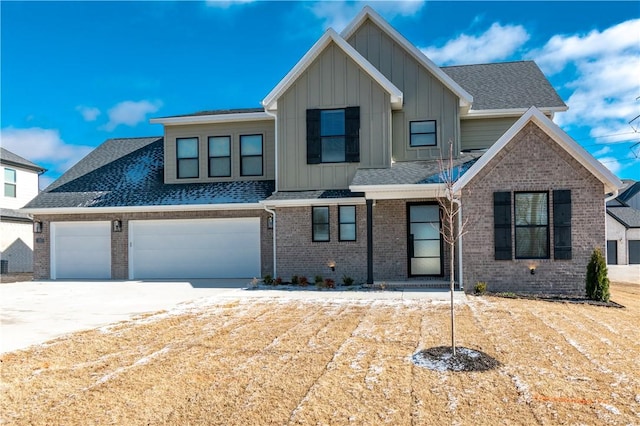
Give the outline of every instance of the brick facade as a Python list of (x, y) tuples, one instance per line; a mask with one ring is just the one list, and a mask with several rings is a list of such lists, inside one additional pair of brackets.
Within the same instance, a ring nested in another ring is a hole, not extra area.
[(226, 210), (222, 211), (151, 212), (94, 214), (44, 215), (35, 216), (34, 220), (43, 221), (42, 233), (34, 234), (34, 279), (50, 279), (50, 222), (80, 221), (112, 221), (118, 219), (122, 221), (122, 232), (111, 232), (111, 259), (112, 263), (111, 274), (111, 279), (128, 279), (128, 273), (129, 267), (128, 258), (129, 220), (193, 219), (224, 218), (261, 217), (261, 270), (263, 275), (272, 273), (273, 259), (272, 230), (267, 228), (267, 219), (269, 214), (263, 210)]
[[(316, 275), (335, 280), (336, 284), (342, 283), (342, 277), (346, 275), (352, 278), (357, 282), (365, 282), (367, 271), (367, 242), (366, 205), (356, 205), (356, 220), (357, 224), (356, 241), (338, 241), (338, 206), (333, 205), (329, 207), (330, 235), (330, 242), (312, 242), (312, 206), (278, 208), (276, 212), (277, 220), (276, 226), (277, 242), (277, 275), (288, 282), (293, 275), (306, 276), (312, 284)], [(331, 271), (329, 266), (330, 262), (335, 262), (335, 271)]]
[[(505, 291), (539, 293), (565, 293), (580, 294), (584, 293), (587, 264), (594, 248), (605, 245), (604, 184), (566, 152), (535, 124), (529, 123), (464, 187), (462, 196), (463, 216), (469, 220), (468, 231), (463, 240), (463, 270), (466, 290), (472, 291), (474, 284), (480, 281), (486, 282), (490, 291)], [(497, 191), (549, 191), (549, 216), (550, 258), (538, 260), (515, 259), (494, 261), (494, 236), (493, 193)], [(571, 190), (572, 214), (571, 224), (572, 260), (553, 260), (553, 190)], [(536, 275), (530, 275), (529, 266), (536, 266)]]

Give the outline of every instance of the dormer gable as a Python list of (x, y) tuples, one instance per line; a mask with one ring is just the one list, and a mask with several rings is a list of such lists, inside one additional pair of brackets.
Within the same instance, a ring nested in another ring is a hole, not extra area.
[(285, 93), (324, 50), (333, 43), (338, 47), (389, 94), (392, 109), (401, 109), (403, 104), (403, 93), (388, 79), (349, 44), (333, 29), (329, 28), (324, 34), (263, 100), (262, 104), (267, 111), (273, 111), (277, 110), (278, 106), (277, 102), (281, 95)]
[(404, 51), (415, 60), (431, 74), (441, 83), (455, 94), (459, 99), (460, 108), (469, 108), (473, 102), (473, 96), (464, 89), (443, 71), (414, 45), (410, 42), (396, 30), (383, 18), (369, 6), (365, 6), (360, 12), (341, 33), (342, 38), (353, 44), (352, 38), (354, 37), (360, 28), (368, 22), (372, 23), (376, 26), (396, 43), (403, 48)]

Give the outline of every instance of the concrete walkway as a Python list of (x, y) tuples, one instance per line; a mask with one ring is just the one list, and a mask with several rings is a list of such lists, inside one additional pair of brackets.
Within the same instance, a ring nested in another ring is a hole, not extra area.
[[(0, 353), (8, 352), (44, 342), (71, 332), (89, 329), (129, 319), (139, 314), (171, 309), (178, 304), (205, 298), (212, 299), (231, 299), (254, 298), (305, 300), (401, 300), (416, 299), (431, 300), (443, 303), (450, 300), (450, 292), (437, 290), (385, 291), (317, 291), (312, 286), (306, 290), (261, 290), (249, 289), (249, 279), (237, 280), (143, 281), (110, 281), (106, 282), (88, 281), (63, 282), (55, 281), (0, 284)], [(455, 303), (464, 303), (467, 299), (463, 292), (454, 292)]]
[(639, 284), (640, 286), (640, 264), (635, 264), (633, 265), (607, 265), (608, 273), (608, 277), (611, 282), (621, 282)]

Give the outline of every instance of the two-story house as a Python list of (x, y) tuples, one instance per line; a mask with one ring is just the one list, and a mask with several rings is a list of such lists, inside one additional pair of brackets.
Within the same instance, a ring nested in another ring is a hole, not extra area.
[(164, 137), (109, 140), (87, 156), (26, 207), (42, 226), (41, 243), (36, 244), (36, 275), (40, 278), (111, 278), (118, 279), (281, 276), (286, 280), (295, 275), (332, 277), (339, 282), (343, 274), (362, 282), (443, 280), (448, 277), (448, 254), (439, 231), (441, 219), (438, 201), (445, 194), (439, 162), (453, 144), (456, 200), (462, 207), (460, 223), (467, 222), (467, 232), (455, 250), (456, 277), (459, 284), (486, 281), (491, 290), (582, 292), (587, 262), (593, 249), (605, 245), (605, 195), (616, 191), (621, 182), (551, 121), (554, 114), (567, 108), (537, 66), (531, 61), (447, 67), (438, 67), (372, 9), (366, 6), (341, 34), (329, 28), (264, 99), (260, 109), (211, 111), (151, 120), (164, 126)]
[(0, 262), (2, 273), (20, 273), (33, 271), (33, 241), (32, 220), (31, 216), (18, 210), (30, 201), (39, 193), (39, 175), (46, 171), (41, 167), (4, 148), (0, 147), (0, 167), (3, 178), (3, 186), (0, 201)]
[(607, 263), (617, 265), (640, 264), (640, 182), (628, 181), (624, 181), (625, 187), (621, 189), (619, 195), (607, 202), (606, 232), (607, 236)]

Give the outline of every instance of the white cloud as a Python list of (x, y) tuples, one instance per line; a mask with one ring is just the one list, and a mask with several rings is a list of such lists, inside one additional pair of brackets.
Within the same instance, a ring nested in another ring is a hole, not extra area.
[(256, 0), (207, 0), (206, 3), (208, 6), (215, 7), (223, 9), (227, 9), (235, 5), (240, 5), (245, 4), (252, 3)]
[(91, 121), (95, 121), (97, 118), (101, 113), (102, 112), (98, 109), (99, 108), (80, 105), (76, 107), (76, 109), (82, 115), (84, 120), (89, 122)]
[(602, 156), (611, 152), (612, 150), (610, 146), (606, 146), (606, 145), (592, 154), (596, 157)]
[(599, 157), (601, 158), (597, 158), (605, 167), (609, 169), (612, 173), (617, 175), (622, 169), (623, 167), (619, 160), (614, 157)]
[(507, 59), (521, 48), (529, 40), (530, 36), (524, 27), (520, 25), (503, 25), (494, 22), (489, 29), (478, 35), (461, 34), (440, 47), (432, 46), (421, 49), (426, 56), (439, 65), (483, 63)]
[(370, 4), (381, 15), (390, 20), (398, 16), (411, 16), (418, 12), (425, 4), (425, 0), (417, 0), (387, 1), (381, 2), (360, 0), (351, 2), (335, 1), (319, 1), (314, 3), (310, 8), (313, 14), (317, 17), (323, 20), (323, 24), (324, 28), (332, 28), (338, 32), (342, 31), (349, 23), (361, 10), (365, 5)]
[(574, 90), (566, 101), (570, 109), (566, 112), (556, 115), (556, 122), (560, 125), (568, 128), (587, 125), (591, 127), (590, 135), (604, 143), (629, 139), (629, 133), (633, 130), (627, 122), (640, 113), (640, 102), (636, 99), (640, 93), (639, 77), (640, 63), (640, 45), (638, 37), (640, 33), (640, 18), (620, 23), (602, 31), (592, 31), (587, 34), (559, 35), (554, 36), (540, 49), (530, 53), (548, 76), (563, 73), (562, 77), (567, 76), (564, 88)]
[(82, 145), (76, 145), (70, 144), (62, 140), (57, 129), (29, 128), (17, 128), (9, 127), (0, 130), (0, 137), (3, 147), (37, 164), (55, 164), (54, 169), (50, 170), (55, 173), (61, 173), (65, 171), (90, 152), (94, 147)]
[(123, 101), (108, 110), (109, 122), (101, 128), (108, 131), (112, 131), (120, 125), (125, 125), (133, 127), (147, 119), (147, 114), (156, 112), (162, 105), (162, 101), (153, 101), (144, 100), (140, 101)]

